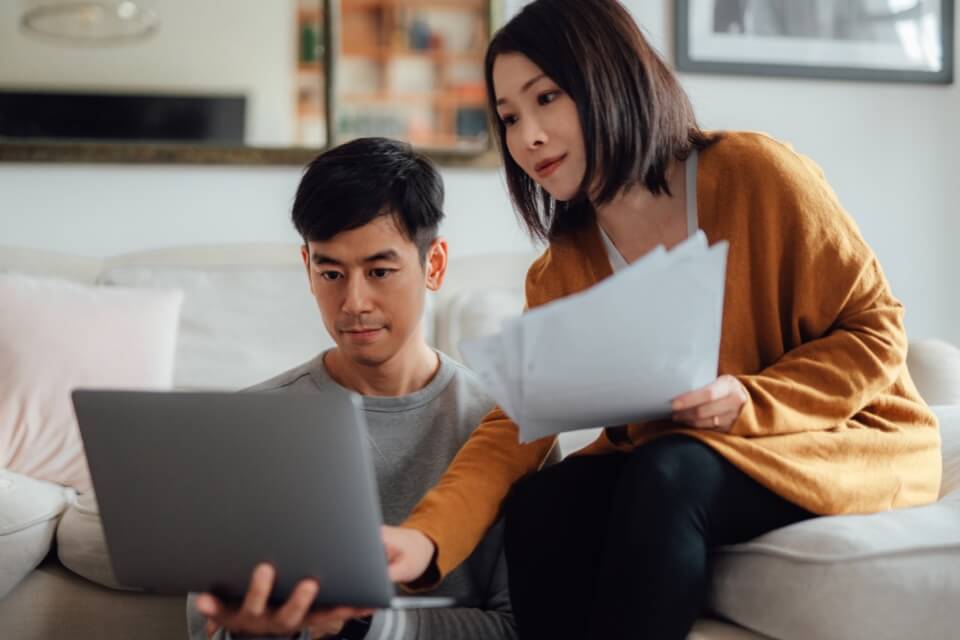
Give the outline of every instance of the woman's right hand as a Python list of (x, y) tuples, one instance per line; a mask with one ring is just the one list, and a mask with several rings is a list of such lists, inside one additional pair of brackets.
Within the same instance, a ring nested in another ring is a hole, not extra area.
[(396, 583), (407, 584), (414, 582), (423, 576), (430, 567), (436, 554), (436, 546), (432, 540), (424, 534), (416, 529), (388, 526), (382, 526), (382, 538), (386, 549), (389, 575), (391, 580)]

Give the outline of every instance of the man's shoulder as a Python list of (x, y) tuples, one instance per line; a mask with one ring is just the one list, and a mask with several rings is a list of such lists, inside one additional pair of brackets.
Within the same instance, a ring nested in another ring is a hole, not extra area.
[(494, 406), (494, 400), (490, 397), (478, 376), (470, 369), (446, 354), (440, 354), (453, 371), (450, 382), (444, 392), (455, 394), (458, 404), (465, 405), (484, 415)]
[(316, 377), (312, 374), (319, 368), (323, 368), (323, 353), (304, 363), (243, 390), (245, 392), (261, 392), (291, 390), (302, 390), (305, 386), (312, 389), (318, 388)]

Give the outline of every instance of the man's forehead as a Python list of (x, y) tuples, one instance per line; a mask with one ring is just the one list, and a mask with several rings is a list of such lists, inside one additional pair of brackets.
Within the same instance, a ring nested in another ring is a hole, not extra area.
[(417, 255), (417, 246), (401, 230), (392, 216), (380, 216), (364, 226), (342, 232), (325, 241), (309, 241), (308, 246), (312, 255), (320, 255), (341, 262), (361, 262), (373, 259), (400, 259), (407, 255)]

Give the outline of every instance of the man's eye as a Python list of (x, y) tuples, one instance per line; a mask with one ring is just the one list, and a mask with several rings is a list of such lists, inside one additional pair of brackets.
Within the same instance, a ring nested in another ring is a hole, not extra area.
[(559, 91), (551, 91), (538, 95), (538, 103), (541, 105), (545, 105), (551, 103), (559, 97)]
[(381, 268), (382, 269), (373, 269), (369, 272), (371, 276), (376, 279), (383, 279), (389, 276), (394, 270)]
[(341, 273), (334, 271), (324, 271), (319, 275), (326, 280), (330, 281), (334, 281), (339, 279), (342, 277)]

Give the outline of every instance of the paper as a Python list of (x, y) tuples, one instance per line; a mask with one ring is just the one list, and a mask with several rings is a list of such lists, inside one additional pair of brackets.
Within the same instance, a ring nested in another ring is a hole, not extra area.
[(564, 432), (669, 417), (672, 398), (712, 382), (717, 375), (728, 243), (722, 242), (708, 248), (705, 235), (700, 232), (668, 252), (661, 247), (589, 289), (505, 321), (499, 334), (463, 341), (459, 346), (463, 357), (507, 415), (519, 425), (521, 443)]

